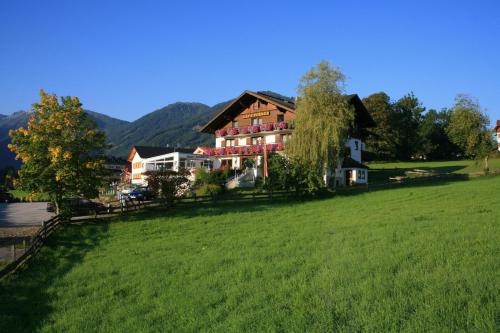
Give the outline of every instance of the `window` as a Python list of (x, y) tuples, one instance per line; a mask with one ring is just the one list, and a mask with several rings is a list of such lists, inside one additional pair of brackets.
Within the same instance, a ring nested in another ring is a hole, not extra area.
[(291, 138), (291, 134), (282, 134), (281, 137), (281, 143), (286, 144), (290, 139)]
[(259, 125), (260, 125), (264, 122), (262, 122), (262, 118), (261, 118), (255, 117), (257, 118), (252, 118), (251, 123), (252, 126)]
[(253, 137), (252, 140), (252, 145), (257, 145), (263, 143), (264, 143), (263, 140), (263, 138), (261, 137)]
[(359, 144), (358, 140), (356, 140), (354, 141), (355, 145), (355, 150), (358, 151), (359, 149)]
[(226, 142), (226, 147), (230, 147), (235, 146), (235, 139), (227, 139)]
[(284, 116), (283, 114), (279, 114), (277, 117), (277, 122), (283, 122), (284, 120)]
[(260, 102), (258, 99), (253, 105), (253, 109), (256, 110), (254, 109), (259, 109), (261, 105), (260, 106)]
[(238, 128), (238, 121), (233, 121), (232, 124), (233, 129), (234, 128)]

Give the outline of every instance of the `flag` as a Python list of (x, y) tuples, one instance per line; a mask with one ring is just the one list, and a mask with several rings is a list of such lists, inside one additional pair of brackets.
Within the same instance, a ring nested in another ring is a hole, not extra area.
[(264, 178), (267, 178), (268, 176), (268, 169), (267, 152), (267, 146), (268, 145), (264, 144)]

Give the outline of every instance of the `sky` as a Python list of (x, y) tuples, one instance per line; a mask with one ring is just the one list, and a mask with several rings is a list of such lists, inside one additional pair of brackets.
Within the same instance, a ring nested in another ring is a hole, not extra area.
[(58, 95), (78, 96), (87, 109), (130, 121), (176, 101), (199, 102), (211, 105), (234, 98), (245, 90), (271, 90), (294, 97), (299, 79), (308, 69), (324, 59), (339, 67), (348, 78), (346, 93), (356, 93), (362, 98), (382, 90), (395, 100), (410, 92), (414, 93), (428, 109), (452, 106), (456, 93), (466, 93), (475, 97), (493, 122), (500, 117), (500, 0), (412, 1), (216, 1), (105, 1), (34, 1), (0, 0), (0, 115), (28, 109), (37, 99), (40, 88)]

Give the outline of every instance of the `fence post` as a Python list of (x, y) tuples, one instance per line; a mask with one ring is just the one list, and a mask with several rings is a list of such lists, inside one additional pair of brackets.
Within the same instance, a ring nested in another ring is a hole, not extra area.
[(46, 238), (46, 221), (42, 221), (42, 232), (43, 238)]
[(13, 244), (12, 243), (11, 248), (12, 261), (15, 261), (16, 257), (15, 246), (15, 244)]

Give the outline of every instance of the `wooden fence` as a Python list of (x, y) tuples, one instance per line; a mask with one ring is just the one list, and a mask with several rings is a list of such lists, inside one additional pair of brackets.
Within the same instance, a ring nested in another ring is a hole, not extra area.
[[(17, 270), (22, 264), (37, 253), (44, 243), (49, 235), (62, 223), (66, 222), (68, 219), (64, 218), (60, 216), (57, 216), (47, 221), (44, 221), (41, 228), (37, 232), (31, 239), (29, 242), (28, 247), (19, 257), (13, 258), (14, 260), (6, 265), (0, 272), (0, 279), (1, 279)], [(15, 256), (15, 246), (13, 249), (13, 256)]]
[[(118, 200), (109, 202), (105, 206), (103, 211), (96, 212), (94, 216), (128, 212), (143, 209), (147, 207), (158, 207), (172, 205), (190, 205), (207, 204), (237, 202), (241, 203), (246, 202), (254, 202), (270, 200), (284, 200), (304, 197), (295, 192), (281, 191), (276, 192), (228, 193), (228, 195), (216, 196), (196, 196), (185, 198), (178, 198), (171, 202), (166, 202), (163, 200), (141, 201), (136, 200), (132, 201), (128, 200), (124, 204)], [(47, 238), (59, 225), (70, 220), (57, 215), (56, 217), (44, 222), (42, 226), (38, 231), (31, 239), (28, 249), (20, 256), (5, 266), (0, 272), (0, 279), (17, 270), (23, 263), (36, 254)], [(329, 192), (324, 195), (318, 195), (321, 197), (352, 193), (356, 191), (367, 191), (398, 186), (408, 185), (447, 180), (464, 180), (476, 176), (465, 174), (440, 174), (436, 175), (411, 178), (394, 181), (363, 186), (357, 186), (338, 189), (334, 192)]]

